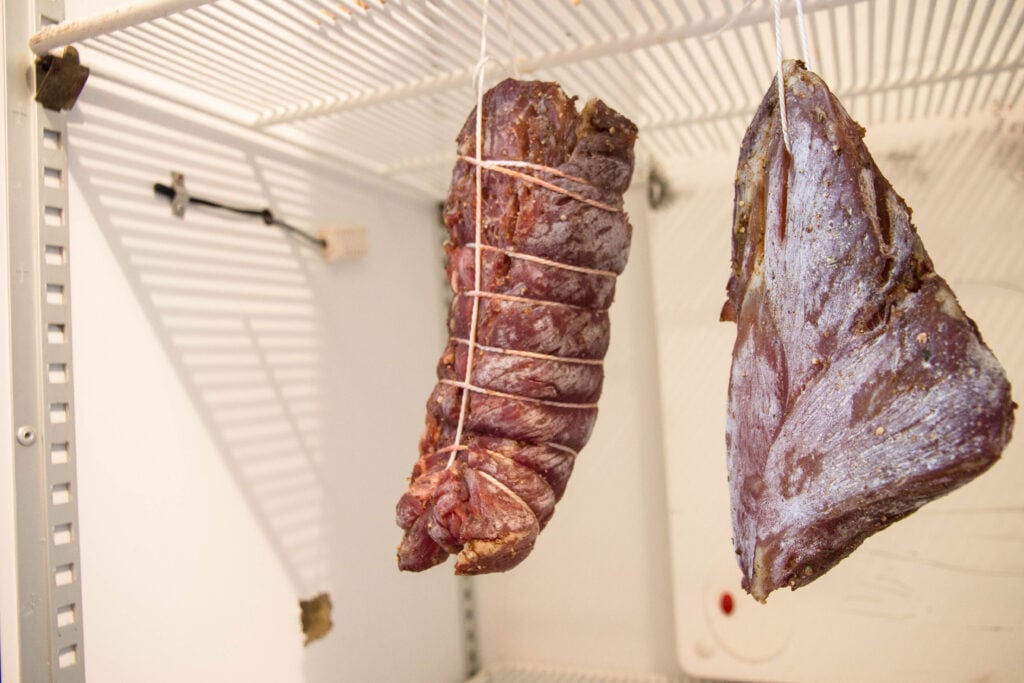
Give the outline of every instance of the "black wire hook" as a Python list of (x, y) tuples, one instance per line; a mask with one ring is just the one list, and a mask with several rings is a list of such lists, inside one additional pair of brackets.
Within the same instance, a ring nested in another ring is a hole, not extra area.
[(172, 187), (158, 182), (153, 185), (154, 193), (158, 196), (162, 196), (170, 200), (175, 214), (180, 217), (184, 217), (184, 206), (189, 205), (198, 205), (223, 210), (242, 215), (257, 217), (261, 219), (265, 225), (278, 227), (320, 249), (327, 249), (327, 240), (310, 234), (277, 218), (269, 208), (255, 209), (234, 206), (210, 200), (192, 196), (184, 189), (184, 175), (172, 172)]

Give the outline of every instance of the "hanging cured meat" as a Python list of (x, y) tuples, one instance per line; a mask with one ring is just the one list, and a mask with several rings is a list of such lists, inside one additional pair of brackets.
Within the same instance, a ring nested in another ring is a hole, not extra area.
[[(477, 156), (475, 110), (458, 136), (458, 157), (445, 210), (447, 274), (454, 292), (449, 315), (449, 340), (437, 368), (438, 383), (428, 401), (426, 426), (408, 491), (397, 504), (397, 524), (406, 531), (397, 555), (400, 569), (422, 571), (457, 553), (455, 571), (463, 575), (507, 570), (525, 559), (564, 491), (577, 454), (591, 436), (603, 377), (602, 359), (609, 344), (608, 310), (613, 298), (616, 275), (625, 268), (632, 229), (622, 208), (622, 196), (631, 181), (636, 126), (600, 101), (592, 101), (580, 112), (557, 84), (508, 80), (483, 95), (481, 151)], [(477, 171), (482, 201), (477, 216)]]
[(769, 89), (743, 140), (736, 181), (731, 279), (721, 319), (737, 322), (729, 396), (726, 434), (735, 548), (746, 588), (760, 602), (780, 586), (805, 586), (847, 556), (867, 537), (976, 477), (997, 460), (1011, 436), (1014, 409), (1008, 379), (946, 282), (936, 272), (910, 219), (910, 210), (879, 171), (862, 140), (864, 130), (852, 120), (821, 79), (794, 61), (782, 67), (791, 154), (784, 148), (776, 83)]

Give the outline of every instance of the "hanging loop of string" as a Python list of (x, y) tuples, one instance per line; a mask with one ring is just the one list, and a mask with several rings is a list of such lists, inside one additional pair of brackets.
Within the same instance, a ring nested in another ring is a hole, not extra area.
[(510, 19), (510, 15), (509, 0), (503, 0), (503, 18), (504, 28), (509, 47), (509, 59), (511, 63), (511, 72), (514, 78), (519, 78), (518, 61), (518, 50), (512, 29)]
[[(467, 346), (465, 372), (461, 381), (444, 379), (439, 382), (461, 390), (461, 400), (456, 431), (451, 445), (436, 452), (451, 452), (445, 469), (453, 467), (459, 452), (469, 449), (463, 442), (471, 393), (481, 394), (566, 408), (593, 409), (597, 405), (554, 402), (499, 392), (474, 385), (472, 379), (476, 350), (492, 353), (506, 353), (561, 362), (603, 364), (602, 360), (567, 358), (487, 346), (477, 341), (481, 298), (517, 299), (521, 298), (482, 290), (483, 250), (500, 251), (510, 258), (528, 260), (548, 266), (604, 277), (617, 277), (617, 272), (592, 269), (558, 262), (485, 244), (483, 239), (482, 180), (484, 171), (499, 173), (565, 196), (602, 211), (621, 213), (624, 207), (603, 202), (544, 179), (539, 174), (549, 175), (588, 188), (595, 187), (586, 180), (566, 173), (558, 169), (524, 161), (483, 159), (483, 111), (486, 64), (496, 60), (487, 55), (488, 0), (483, 0), (479, 59), (474, 70), (475, 104), (474, 156), (459, 155), (459, 160), (474, 166), (475, 195), (474, 218), (474, 241), (463, 246), (473, 248), (474, 263), (473, 290), (459, 293), (473, 298), (468, 338), (454, 340)], [(505, 21), (515, 74), (517, 50), (511, 36), (507, 0), (504, 4)], [(548, 302), (530, 298), (525, 300), (536, 304), (569, 305), (556, 302)], [(556, 444), (545, 442), (549, 447), (574, 452)]]
[(733, 10), (727, 21), (720, 27), (711, 33), (703, 37), (704, 42), (709, 42), (716, 39), (722, 34), (732, 28), (739, 18), (748, 10), (755, 0), (745, 0), (744, 4), (737, 10)]
[(807, 34), (805, 20), (805, 15), (803, 9), (803, 0), (795, 0), (796, 10), (797, 10), (798, 28), (801, 44), (802, 57), (805, 67), (809, 70), (813, 70), (810, 59)]
[[(474, 84), (476, 96), (474, 170), (475, 179), (474, 236), (474, 291), (481, 292), (482, 278), (482, 193), (483, 97), (487, 58), (487, 24), (489, 5), (488, 0), (484, 0), (482, 8), (481, 33), (479, 57), (474, 74)], [(472, 300), (470, 327), (468, 338), (467, 359), (461, 398), (459, 416), (453, 443), (454, 447), (445, 468), (452, 468), (460, 448), (465, 425), (470, 397), (479, 315), (480, 297), (474, 296)]]
[[(792, 153), (788, 127), (788, 119), (785, 94), (785, 81), (783, 73), (782, 22), (782, 0), (773, 0), (777, 71), (776, 79), (778, 91), (780, 118), (783, 139), (787, 152)], [(798, 29), (800, 40), (803, 60), (806, 68), (810, 69), (809, 51), (802, 0), (795, 0), (798, 20)]]
[(788, 118), (786, 104), (783, 68), (783, 62), (781, 8), (781, 0), (774, 0), (774, 21), (776, 52), (777, 70), (776, 81), (777, 85), (781, 128), (785, 147), (788, 153), (792, 153), (788, 130)]

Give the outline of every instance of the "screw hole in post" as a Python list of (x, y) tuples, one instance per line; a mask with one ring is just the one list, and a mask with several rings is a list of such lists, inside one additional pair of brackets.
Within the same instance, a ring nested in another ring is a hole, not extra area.
[(30, 446), (35, 442), (36, 434), (33, 428), (28, 426), (22, 426), (17, 431), (17, 439), (20, 444), (24, 446)]

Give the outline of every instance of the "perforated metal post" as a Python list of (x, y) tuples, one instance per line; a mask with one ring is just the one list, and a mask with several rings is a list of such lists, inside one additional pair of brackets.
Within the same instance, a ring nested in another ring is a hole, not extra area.
[(476, 604), (473, 580), (470, 576), (458, 577), (459, 593), (458, 597), (461, 626), (465, 677), (469, 679), (476, 675), (480, 670), (481, 665), (476, 614)]
[(35, 101), (35, 58), (28, 46), (29, 36), (44, 26), (63, 20), (63, 0), (33, 0), (4, 3), (7, 104), (8, 187), (12, 378), (14, 432), (13, 454), (16, 491), (19, 653), (22, 681), (80, 682), (85, 680), (82, 629), (82, 601), (78, 521), (71, 341), (66, 114), (45, 109)]

